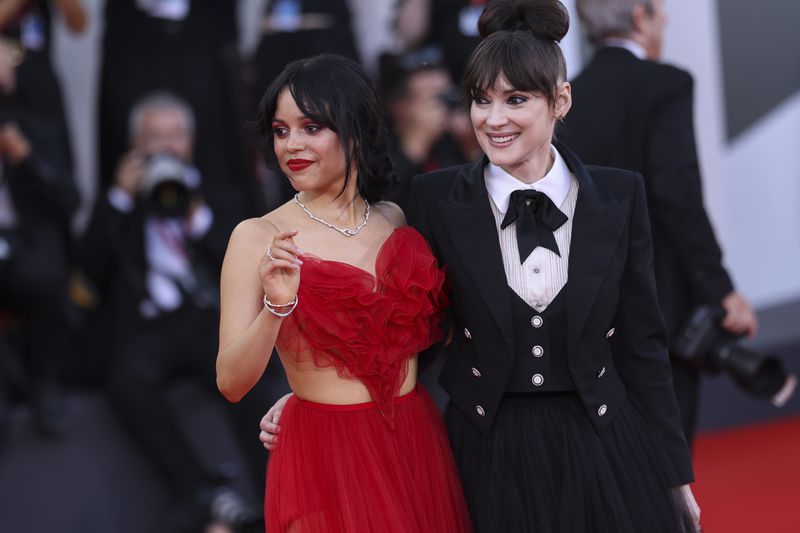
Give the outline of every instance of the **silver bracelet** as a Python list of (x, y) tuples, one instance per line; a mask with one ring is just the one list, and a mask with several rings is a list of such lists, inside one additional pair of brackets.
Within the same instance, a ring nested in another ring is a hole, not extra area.
[[(271, 313), (276, 316), (281, 317), (285, 317), (290, 315), (294, 310), (298, 304), (299, 300), (299, 295), (296, 294), (295, 298), (291, 301), (285, 304), (275, 304), (270, 301), (265, 294), (263, 298), (263, 303), (265, 308)], [(291, 306), (289, 310), (284, 313), (279, 312), (272, 308), (283, 308)]]

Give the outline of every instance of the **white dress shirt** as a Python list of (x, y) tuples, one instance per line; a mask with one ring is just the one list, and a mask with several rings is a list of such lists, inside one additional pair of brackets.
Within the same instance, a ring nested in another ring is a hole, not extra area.
[(602, 42), (603, 46), (624, 48), (630, 52), (639, 59), (642, 60), (647, 59), (647, 52), (643, 46), (633, 40), (621, 38), (609, 38)]
[[(525, 183), (512, 176), (501, 168), (490, 163), (484, 170), (484, 178), (496, 224), (506, 276), (508, 284), (528, 305), (541, 312), (550, 304), (567, 282), (568, 264), (572, 225), (578, 190), (577, 181), (556, 149), (551, 146), (551, 154), (555, 157), (552, 167), (544, 177), (532, 184)], [(539, 246), (528, 256), (524, 263), (520, 263), (516, 232), (516, 221), (502, 230), (501, 225), (507, 211), (511, 193), (521, 189), (532, 189), (545, 193), (569, 219), (553, 233), (561, 256), (546, 248)]]

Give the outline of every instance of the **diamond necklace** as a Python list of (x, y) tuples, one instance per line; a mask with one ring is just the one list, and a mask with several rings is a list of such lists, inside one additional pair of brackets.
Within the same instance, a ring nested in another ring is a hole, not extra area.
[(349, 237), (357, 235), (362, 228), (367, 224), (370, 212), (370, 204), (364, 199), (366, 206), (364, 221), (354, 229), (348, 228), (340, 228), (316, 216), (308, 210), (304, 204), (299, 199), (299, 193), (294, 194), (294, 200), (309, 217), (314, 220)]

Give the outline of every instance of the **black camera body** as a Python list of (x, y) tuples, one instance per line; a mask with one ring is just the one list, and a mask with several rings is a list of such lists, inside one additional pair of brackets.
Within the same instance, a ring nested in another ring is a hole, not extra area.
[(144, 199), (148, 211), (159, 217), (170, 218), (183, 218), (188, 214), (193, 195), (193, 191), (189, 179), (189, 170), (186, 165), (175, 156), (165, 153), (159, 153), (149, 157), (145, 165), (144, 176), (141, 188), (141, 193)]
[(783, 405), (793, 393), (796, 378), (785, 371), (781, 361), (773, 356), (755, 351), (744, 347), (738, 342), (739, 338), (726, 331), (719, 325), (726, 313), (721, 307), (711, 306), (701, 306), (695, 310), (673, 342), (672, 353), (696, 367), (712, 373), (728, 373), (742, 389), (754, 396), (769, 399), (776, 405)]

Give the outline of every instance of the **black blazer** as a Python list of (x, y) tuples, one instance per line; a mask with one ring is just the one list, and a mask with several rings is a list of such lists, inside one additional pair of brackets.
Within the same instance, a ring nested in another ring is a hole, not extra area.
[(623, 48), (607, 47), (599, 50), (588, 65), (573, 82), (573, 105), (557, 135), (586, 163), (634, 170), (644, 177), (654, 242), (655, 271), (660, 302), (670, 335), (675, 335), (695, 306), (705, 303), (718, 304), (734, 288), (722, 263), (721, 252), (704, 208), (693, 126), (693, 80), (687, 72), (668, 65), (639, 59)]
[[(683, 433), (672, 385), (663, 321), (657, 303), (652, 267), (652, 245), (642, 178), (631, 172), (608, 168), (586, 167), (568, 149), (557, 148), (578, 180), (579, 190), (573, 222), (567, 290), (567, 355), (570, 372), (590, 420), (600, 434), (606, 430), (629, 394), (660, 432), (682, 484), (693, 480), (690, 455)], [(409, 221), (427, 239), (439, 261), (446, 266), (452, 287), (452, 310), (456, 334), (448, 347), (440, 381), (454, 403), (484, 434), (488, 434), (513, 370), (513, 339), (510, 292), (505, 275), (497, 231), (484, 181), (484, 161), (450, 168), (416, 177), (412, 185)]]

